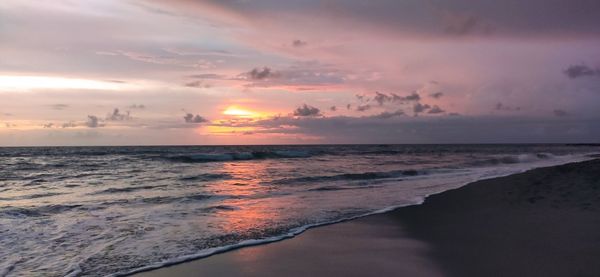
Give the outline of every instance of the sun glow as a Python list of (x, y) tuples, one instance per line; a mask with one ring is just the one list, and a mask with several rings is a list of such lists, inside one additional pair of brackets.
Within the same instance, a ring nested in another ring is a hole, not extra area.
[(255, 118), (260, 116), (260, 114), (256, 112), (236, 107), (237, 106), (230, 106), (222, 113), (225, 115), (246, 118)]

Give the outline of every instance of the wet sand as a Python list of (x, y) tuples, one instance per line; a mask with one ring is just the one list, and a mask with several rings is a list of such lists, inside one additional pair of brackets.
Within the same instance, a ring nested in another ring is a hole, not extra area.
[(538, 169), (515, 175), (476, 182), (460, 188), (429, 197), (423, 205), (404, 207), (391, 212), (350, 221), (311, 229), (294, 238), (269, 244), (244, 248), (193, 261), (138, 274), (145, 277), (156, 276), (600, 276), (600, 160)]

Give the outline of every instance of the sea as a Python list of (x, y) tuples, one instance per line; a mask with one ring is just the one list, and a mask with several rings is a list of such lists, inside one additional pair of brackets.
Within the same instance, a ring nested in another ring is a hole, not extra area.
[(531, 169), (587, 160), (598, 156), (600, 147), (580, 145), (312, 145), (308, 146), (158, 146), (136, 147), (56, 147), (0, 148), (0, 276), (120, 276), (199, 258), (245, 246), (265, 243), (292, 237), (311, 227), (333, 223), (422, 203), (427, 196), (460, 187), (473, 181), (518, 173)]

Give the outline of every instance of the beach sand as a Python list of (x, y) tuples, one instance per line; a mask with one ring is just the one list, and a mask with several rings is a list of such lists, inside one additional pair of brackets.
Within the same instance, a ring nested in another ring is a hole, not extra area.
[(600, 159), (554, 167), (542, 168), (515, 175), (476, 182), (460, 188), (428, 197), (424, 204), (401, 208), (391, 212), (336, 224), (311, 229), (294, 238), (269, 244), (243, 248), (201, 259), (138, 274), (145, 277), (156, 276), (600, 276)]

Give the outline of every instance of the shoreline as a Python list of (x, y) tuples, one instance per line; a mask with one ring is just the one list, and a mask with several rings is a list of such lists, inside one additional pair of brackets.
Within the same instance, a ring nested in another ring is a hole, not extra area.
[[(234, 256), (248, 252), (247, 249), (266, 248), (282, 248), (274, 246), (285, 244), (284, 247), (292, 241), (296, 241), (304, 237), (309, 237), (309, 240), (320, 240), (314, 237), (311, 233), (322, 233), (323, 229), (335, 229), (340, 233), (345, 233), (337, 229), (342, 228), (355, 228), (362, 225), (366, 222), (373, 226), (382, 225), (395, 225), (389, 221), (395, 215), (402, 214), (412, 210), (423, 210), (428, 203), (438, 201), (432, 199), (447, 198), (447, 194), (452, 194), (456, 191), (468, 190), (465, 188), (478, 187), (473, 184), (483, 183), (501, 182), (505, 179), (513, 179), (517, 176), (524, 175), (532, 175), (539, 171), (560, 171), (559, 168), (582, 164), (593, 164), (599, 168), (600, 160), (591, 160), (589, 161), (570, 163), (563, 165), (548, 167), (538, 168), (519, 173), (509, 175), (501, 177), (496, 177), (475, 181), (455, 189), (428, 196), (422, 204), (398, 207), (377, 213), (338, 221), (330, 223), (321, 224), (317, 226), (308, 226), (294, 234), (289, 233), (282, 237), (267, 241), (262, 241), (258, 243), (239, 245), (212, 253), (206, 254), (201, 257), (193, 259), (189, 257), (184, 261), (176, 262), (169, 265), (144, 269), (138, 269), (125, 275), (148, 276), (161, 276), (174, 275), (173, 271), (177, 271), (182, 268), (187, 269), (187, 273), (178, 273), (177, 275), (186, 275), (191, 274), (190, 270), (194, 272), (206, 272), (206, 268), (218, 269), (220, 266), (210, 265), (213, 260), (219, 260), (228, 259), (227, 256)], [(401, 228), (397, 228), (396, 233), (404, 233), (401, 237), (405, 240), (419, 236), (418, 232), (410, 233), (410, 224), (403, 222)], [(377, 236), (377, 230), (373, 230), (365, 231), (367, 240), (373, 236)], [(405, 264), (404, 268), (411, 268), (411, 265)], [(406, 256), (406, 249), (401, 251)], [(368, 247), (369, 243), (365, 243), (364, 246)], [(420, 271), (427, 271), (424, 267)], [(405, 243), (403, 245), (410, 245), (411, 243)], [(413, 275), (419, 272), (412, 272)], [(304, 244), (309, 244), (312, 242), (308, 242)], [(294, 238), (290, 240), (287, 238)]]

